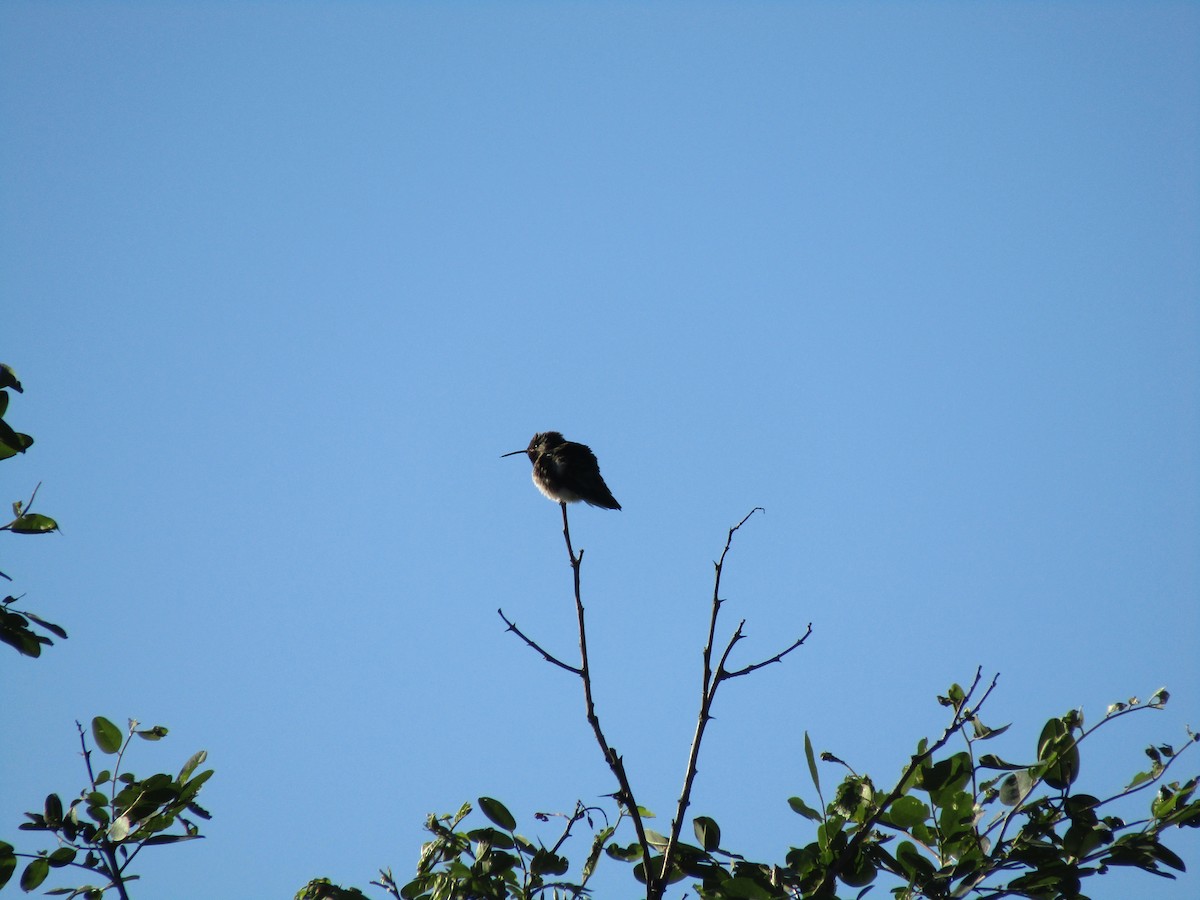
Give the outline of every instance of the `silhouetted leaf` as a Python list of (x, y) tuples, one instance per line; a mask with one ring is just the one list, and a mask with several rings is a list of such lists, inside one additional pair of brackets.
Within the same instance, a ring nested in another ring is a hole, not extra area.
[(548, 850), (539, 848), (533, 854), (530, 864), (530, 870), (536, 874), (547, 874), (557, 876), (565, 874), (568, 870), (570, 865), (569, 860)]
[(67, 639), (67, 632), (60, 626), (45, 620), (38, 616), (25, 610), (24, 615), (29, 619), (63, 639)]
[(10, 387), (19, 393), (23, 392), (23, 388), (20, 382), (16, 377), (12, 368), (6, 364), (0, 364), (0, 388), (6, 388)]
[(49, 639), (29, 631), (26, 627), (13, 625), (10, 617), (14, 614), (8, 614), (8, 616), (0, 615), (0, 641), (11, 646), (24, 655), (35, 658), (40, 657), (42, 646), (52, 643)]
[(49, 861), (43, 857), (39, 857), (30, 862), (25, 869), (20, 879), (20, 888), (27, 893), (36, 889), (43, 883), (49, 872)]
[(514, 830), (516, 826), (516, 820), (501, 802), (489, 797), (479, 797), (478, 802), (480, 810), (496, 825), (508, 831)]
[(63, 808), (61, 800), (58, 795), (52, 793), (46, 797), (44, 805), (44, 818), (48, 826), (52, 828), (56, 828), (61, 824), (63, 815)]
[(1045, 725), (1038, 742), (1038, 761), (1049, 764), (1043, 777), (1046, 784), (1057, 790), (1065, 790), (1078, 778), (1080, 762), (1080, 754), (1068, 724), (1061, 719), (1051, 719)]
[(695, 834), (702, 848), (708, 852), (719, 849), (721, 835), (719, 827), (713, 819), (703, 816), (695, 818), (693, 824)]
[(1186, 871), (1186, 866), (1181, 858), (1162, 844), (1156, 842), (1151, 851), (1154, 857), (1164, 864), (1179, 871)]
[(16, 432), (2, 419), (0, 419), (0, 459), (6, 459), (26, 451), (35, 442), (31, 436)]
[(15, 870), (17, 861), (14, 852), (14, 847), (6, 842), (0, 841), (0, 888), (2, 888), (11, 878)]
[(1012, 771), (1023, 769), (1028, 767), (1018, 764), (1008, 763), (997, 756), (992, 754), (984, 754), (979, 759), (978, 765), (983, 768)]
[(861, 887), (872, 882), (877, 875), (877, 867), (873, 864), (865, 851), (861, 847), (854, 857), (838, 876), (841, 881), (851, 887)]
[(199, 839), (203, 836), (196, 834), (173, 834), (169, 835), (161, 834), (156, 834), (146, 838), (142, 843), (149, 845), (169, 844)]
[(51, 867), (62, 867), (71, 864), (74, 860), (77, 854), (77, 850), (72, 847), (60, 847), (49, 854), (48, 860)]

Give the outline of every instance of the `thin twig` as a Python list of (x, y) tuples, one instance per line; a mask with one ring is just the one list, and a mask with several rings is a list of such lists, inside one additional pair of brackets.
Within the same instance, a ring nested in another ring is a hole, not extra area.
[(575, 824), (586, 816), (588, 812), (588, 808), (583, 805), (581, 801), (577, 801), (577, 805), (575, 810), (571, 816), (567, 817), (567, 823), (562, 834), (550, 849), (550, 853), (557, 854), (562, 845), (570, 835), (571, 831)]
[(725, 665), (735, 644), (743, 638), (744, 618), (739, 624), (726, 646), (714, 671), (712, 667), (712, 658), (717, 618), (723, 601), (720, 596), (720, 583), (726, 557), (731, 547), (734, 534), (757, 512), (766, 512), (762, 507), (755, 507), (736, 525), (729, 529), (726, 543), (718, 560), (714, 562), (714, 586), (707, 640), (703, 652), (703, 669), (701, 699), (696, 727), (687, 762), (684, 780), (659, 874), (660, 881), (664, 886), (668, 880), (673, 857), (678, 844), (686, 811), (690, 805), (690, 796), (698, 770), (698, 758), (706, 726), (712, 717), (711, 711), (720, 682), (752, 671), (782, 658), (802, 644), (811, 632), (811, 623), (805, 635), (775, 657), (734, 672), (727, 671)]
[(79, 733), (82, 751), (82, 755), (84, 759), (89, 779), (93, 791), (97, 790), (95, 777), (91, 762), (91, 751), (88, 749), (82, 724), (77, 719), (75, 723)]
[(576, 675), (582, 675), (582, 671), (578, 668), (570, 665), (560, 660), (551, 654), (522, 632), (517, 625), (506, 617), (501, 608), (496, 610), (507, 626), (507, 631), (511, 631), (523, 640), (526, 644), (537, 652), (547, 661)]
[(812, 632), (812, 624), (809, 623), (804, 634), (781, 652), (770, 658), (734, 671), (727, 671), (719, 670), (718, 676), (723, 680), (730, 679), (743, 676), (773, 663), (780, 662), (793, 651), (803, 645)]
[(662, 895), (649, 868), (651, 849), (646, 834), (644, 824), (625, 770), (622, 758), (606, 739), (596, 713), (593, 699), (586, 634), (585, 613), (581, 598), (580, 569), (584, 550), (575, 555), (571, 543), (566, 503), (560, 502), (564, 526), (563, 533), (573, 574), (574, 596), (577, 614), (580, 644), (580, 665), (577, 671), (583, 684), (586, 716), (606, 762), (619, 784), (618, 802), (625, 806), (632, 820), (645, 863), (647, 894), (648, 900)]

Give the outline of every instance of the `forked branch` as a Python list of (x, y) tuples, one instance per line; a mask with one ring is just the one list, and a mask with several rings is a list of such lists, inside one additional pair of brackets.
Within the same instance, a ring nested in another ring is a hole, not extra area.
[(575, 553), (571, 542), (566, 504), (560, 503), (563, 520), (563, 533), (573, 575), (574, 597), (577, 615), (580, 647), (580, 663), (578, 667), (567, 664), (550, 653), (524, 634), (502, 612), (498, 611), (510, 630), (549, 662), (578, 676), (583, 684), (586, 717), (606, 762), (617, 781), (619, 789), (614, 796), (624, 808), (633, 822), (639, 845), (646, 863), (647, 898), (661, 897), (662, 888), (648, 866), (651, 850), (643, 821), (624, 767), (623, 759), (606, 739), (595, 710), (587, 645), (585, 613), (581, 597), (580, 568), (584, 550)]
[(745, 619), (740, 622), (714, 664), (714, 651), (717, 620), (723, 601), (720, 596), (721, 579), (726, 558), (731, 548), (734, 534), (762, 507), (756, 507), (728, 531), (726, 543), (718, 560), (714, 562), (715, 572), (712, 605), (706, 643), (703, 650), (703, 671), (699, 715), (688, 757), (683, 786), (660, 866), (651, 867), (652, 849), (620, 754), (611, 746), (603, 732), (594, 705), (588, 652), (585, 613), (581, 598), (580, 573), (583, 551), (575, 552), (571, 541), (566, 504), (561, 502), (564, 538), (572, 571), (580, 644), (580, 664), (576, 666), (564, 662), (525, 634), (498, 609), (499, 614), (509, 630), (548, 662), (579, 677), (583, 685), (586, 717), (607, 764), (618, 782), (619, 790), (614, 795), (633, 822), (642, 855), (648, 900), (661, 900), (671, 877), (674, 859), (678, 851), (681, 830), (698, 768), (699, 751), (718, 688), (722, 682), (746, 675), (773, 663), (780, 662), (803, 644), (812, 632), (811, 622), (803, 634), (784, 649), (767, 658), (736, 669), (728, 669), (728, 660), (735, 645), (744, 638)]
[(726, 543), (719, 558), (714, 564), (715, 570), (713, 596), (707, 640), (703, 652), (703, 669), (701, 699), (696, 729), (690, 749), (682, 788), (659, 875), (660, 882), (664, 887), (668, 880), (698, 768), (699, 751), (707, 724), (712, 717), (711, 712), (718, 687), (724, 681), (747, 674), (782, 659), (803, 644), (813, 630), (810, 622), (805, 633), (785, 649), (767, 659), (736, 670), (727, 670), (727, 663), (734, 646), (745, 637), (744, 631), (745, 619), (741, 620), (725, 647), (714, 671), (712, 661), (717, 619), (723, 601), (720, 595), (720, 585), (726, 557), (731, 547), (734, 534), (757, 512), (766, 510), (756, 506), (736, 525), (729, 529)]

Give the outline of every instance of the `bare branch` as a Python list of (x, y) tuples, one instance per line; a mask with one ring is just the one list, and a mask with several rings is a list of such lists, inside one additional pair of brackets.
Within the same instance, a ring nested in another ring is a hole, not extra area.
[(737, 642), (743, 639), (744, 635), (743, 629), (745, 624), (745, 619), (742, 619), (732, 635), (723, 652), (717, 665), (715, 677), (710, 685), (708, 693), (711, 703), (711, 699), (715, 694), (716, 687), (724, 678), (725, 667), (729, 656), (733, 648)]
[(507, 625), (507, 631), (513, 632), (547, 661), (576, 675), (582, 675), (582, 671), (578, 668), (565, 663), (551, 654), (523, 633), (516, 624), (508, 619), (500, 608), (497, 612)]
[(809, 622), (805, 633), (784, 650), (770, 658), (734, 671), (725, 671), (722, 667), (718, 669), (717, 679), (725, 680), (743, 676), (773, 663), (780, 662), (785, 657), (803, 644), (812, 633), (812, 626)]
[(669, 877), (673, 858), (679, 839), (698, 768), (699, 751), (707, 724), (712, 718), (711, 712), (717, 689), (722, 681), (744, 674), (781, 659), (801, 644), (811, 632), (811, 624), (803, 637), (773, 658), (732, 673), (725, 670), (725, 665), (735, 644), (743, 638), (744, 618), (738, 625), (721, 655), (714, 672), (712, 661), (716, 624), (720, 608), (724, 601), (720, 597), (720, 584), (726, 557), (731, 547), (734, 534), (757, 512), (766, 512), (762, 507), (755, 507), (736, 525), (728, 530), (726, 543), (718, 560), (714, 562), (715, 569), (712, 606), (707, 639), (703, 652), (703, 671), (700, 707), (695, 731), (689, 754), (684, 780), (659, 874), (660, 883), (665, 885)]
[[(560, 502), (563, 520), (563, 533), (573, 574), (573, 584), (580, 643), (580, 667), (562, 666), (578, 674), (583, 684), (586, 716), (606, 762), (618, 782), (619, 790), (616, 795), (618, 802), (624, 806), (633, 822), (639, 845), (646, 861), (650, 859), (651, 851), (644, 824), (620, 755), (608, 742), (595, 711), (587, 646), (585, 613), (581, 598), (580, 569), (583, 556), (583, 549), (577, 555), (573, 550), (570, 536), (566, 502)], [(662, 889), (647, 868), (646, 887), (648, 900), (662, 895)]]

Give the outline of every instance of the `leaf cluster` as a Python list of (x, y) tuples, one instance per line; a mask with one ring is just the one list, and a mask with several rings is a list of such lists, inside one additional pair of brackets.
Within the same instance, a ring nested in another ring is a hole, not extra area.
[[(34, 629), (38, 627), (64, 640), (68, 636), (64, 629), (26, 610), (18, 610), (11, 606), (18, 598), (9, 595), (0, 604), (0, 641), (9, 645), (25, 656), (39, 657), (44, 646), (52, 645), (54, 640)], [(10, 400), (8, 388), (22, 394), (23, 387), (11, 368), (5, 364), (0, 364), (0, 461), (25, 453), (34, 442), (31, 436), (15, 431), (4, 419)], [(13, 519), (0, 526), (0, 530), (18, 534), (47, 534), (58, 530), (58, 523), (48, 516), (31, 512), (30, 508), (37, 493), (36, 487), (27, 502), (13, 501)], [(0, 571), (0, 578), (11, 580), (6, 574)]]
[(18, 883), (26, 893), (40, 887), (53, 868), (78, 867), (100, 878), (100, 882), (50, 890), (49, 894), (98, 900), (110, 889), (127, 898), (126, 885), (138, 877), (127, 873), (128, 866), (143, 848), (201, 838), (195, 819), (211, 818), (195, 799), (214, 771), (199, 770), (206, 758), (205, 750), (193, 754), (176, 775), (157, 773), (143, 779), (121, 767), (133, 737), (155, 742), (168, 735), (165, 727), (140, 728), (132, 719), (125, 733), (105, 717), (95, 717), (90, 725), (95, 748), (114, 759), (111, 767), (96, 771), (83, 727), (78, 726), (89, 783), (66, 807), (57, 792), (46, 796), (41, 812), (28, 812), (20, 830), (50, 833), (57, 841), (58, 847), (32, 855), (15, 852), (13, 845), (0, 841), (0, 890), (10, 881), (22, 856), (28, 859)]
[(479, 809), (490, 822), (489, 826), (462, 831), (454, 830), (472, 812), (470, 804), (463, 804), (455, 815), (428, 816), (425, 827), (434, 839), (423, 845), (415, 877), (404, 885), (397, 884), (390, 871), (383, 871), (377, 884), (393, 896), (405, 900), (497, 900), (537, 897), (574, 898), (588, 895), (586, 884), (594, 870), (598, 847), (589, 858), (578, 884), (562, 880), (570, 866), (569, 860), (559, 852), (574, 826), (582, 819), (593, 825), (593, 809), (578, 804), (573, 814), (566, 817), (566, 824), (558, 840), (550, 847), (517, 833), (516, 819), (501, 802), (488, 796), (478, 798)]
[(12, 647), (23, 655), (37, 658), (41, 653), (43, 647), (53, 645), (53, 639), (34, 630), (35, 625), (62, 639), (67, 639), (67, 632), (60, 626), (47, 620), (28, 610), (18, 609), (12, 606), (19, 598), (9, 595), (0, 602), (0, 641)]
[[(700, 900), (788, 900), (862, 895), (883, 883), (898, 900), (1017, 896), (1042, 900), (1081, 898), (1085, 880), (1121, 867), (1134, 867), (1165, 878), (1185, 865), (1161, 840), (1169, 828), (1200, 827), (1199, 778), (1167, 782), (1165, 776), (1182, 751), (1200, 738), (1191, 732), (1180, 751), (1164, 743), (1146, 748), (1150, 766), (1105, 798), (1076, 790), (1085, 739), (1125, 715), (1163, 708), (1169, 697), (1164, 689), (1145, 702), (1134, 699), (1113, 705), (1097, 724), (1087, 729), (1081, 712), (1073, 710), (1044, 724), (1030, 760), (1013, 763), (979, 746), (1004, 734), (1010, 726), (988, 727), (978, 713), (991, 688), (974, 704), (979, 677), (968, 691), (955, 684), (940, 701), (952, 710), (951, 721), (940, 738), (920, 740), (893, 787), (885, 790), (829, 752), (817, 755), (805, 734), (806, 762), (820, 803), (815, 808), (799, 797), (789, 798), (790, 809), (817, 826), (814, 840), (789, 850), (781, 864), (753, 862), (723, 846), (720, 825), (707, 815), (692, 819), (696, 843), (675, 842), (667, 883), (689, 881)], [(577, 881), (563, 880), (572, 863), (560, 851), (562, 840), (549, 848), (517, 835), (515, 819), (499, 801), (481, 797), (478, 805), (492, 826), (473, 829), (462, 824), (472, 809), (467, 803), (455, 815), (429, 816), (425, 826), (434, 838), (424, 845), (415, 877), (401, 886), (387, 870), (376, 884), (400, 900), (449, 900), (588, 896), (587, 884), (602, 857), (632, 865), (634, 879), (645, 885), (647, 872), (658, 873), (669, 838), (646, 828), (652, 855), (648, 861), (639, 842), (617, 834), (625, 814), (600, 828), (586, 815), (594, 836)], [(1116, 814), (1111, 804), (1156, 786), (1145, 817), (1130, 821)], [(327, 884), (313, 882), (297, 900), (349, 900), (363, 895)], [(825, 802), (818, 760), (847, 771)], [(946, 748), (955, 737), (962, 739), (963, 749)], [(578, 807), (566, 830), (581, 818)]]

